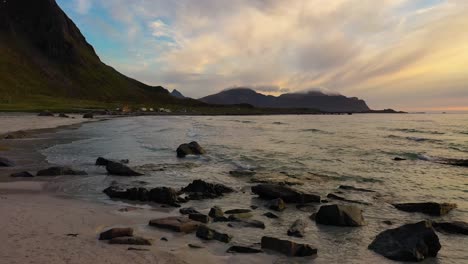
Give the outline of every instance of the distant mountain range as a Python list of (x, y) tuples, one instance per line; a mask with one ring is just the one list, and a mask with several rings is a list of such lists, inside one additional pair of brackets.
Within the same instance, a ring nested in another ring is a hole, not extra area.
[(175, 89), (171, 92), (171, 94), (172, 96), (177, 98), (184, 99), (188, 97), (185, 97), (182, 93)]
[(364, 100), (359, 99), (355, 97), (347, 97), (340, 95), (328, 95), (321, 92), (315, 91), (303, 93), (288, 93), (277, 96), (265, 95), (257, 92), (249, 88), (233, 88), (216, 94), (201, 98), (198, 100), (211, 104), (223, 104), (227, 105), (242, 104), (249, 104), (256, 107), (269, 108), (299, 108), (316, 109), (327, 112), (367, 112), (371, 111)]

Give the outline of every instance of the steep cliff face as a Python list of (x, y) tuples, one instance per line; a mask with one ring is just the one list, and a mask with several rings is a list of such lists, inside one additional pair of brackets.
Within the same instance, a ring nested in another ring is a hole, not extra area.
[(327, 95), (319, 92), (299, 93), (294, 93), (284, 94), (277, 97), (273, 96), (269, 96), (258, 93), (251, 89), (247, 88), (237, 88), (220, 92), (220, 93), (208, 96), (200, 99), (201, 101), (212, 104), (249, 104), (256, 107), (271, 108), (302, 108), (317, 109), (328, 112), (365, 112), (370, 110), (365, 101), (359, 99), (355, 97), (351, 98), (340, 95)]
[(94, 49), (86, 40), (78, 28), (60, 8), (54, 0), (1, 0), (0, 8), (0, 103), (7, 101), (13, 103), (41, 98), (71, 98), (102, 101), (141, 101), (174, 100), (163, 87), (152, 87), (127, 77), (101, 62)]

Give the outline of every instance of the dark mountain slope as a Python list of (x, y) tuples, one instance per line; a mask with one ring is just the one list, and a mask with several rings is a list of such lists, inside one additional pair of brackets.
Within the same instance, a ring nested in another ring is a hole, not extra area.
[(12, 104), (37, 100), (56, 100), (60, 98), (106, 102), (118, 101), (125, 102), (157, 102), (178, 103), (177, 99), (169, 95), (168, 91), (161, 87), (152, 87), (127, 77), (101, 62), (93, 48), (87, 41), (76, 26), (59, 7), (54, 0), (1, 0), (0, 5), (0, 104)]
[(171, 92), (171, 95), (177, 98), (183, 99), (186, 98), (182, 93), (175, 89)]
[(355, 98), (350, 98), (340, 95), (327, 95), (320, 92), (296, 93), (284, 94), (277, 97), (273, 96), (269, 96), (258, 93), (251, 89), (247, 88), (236, 88), (234, 89), (226, 90), (219, 93), (202, 98), (200, 100), (206, 103), (215, 104), (249, 104), (256, 107), (271, 108), (302, 108), (317, 109), (328, 112), (365, 112), (370, 110), (365, 101)]

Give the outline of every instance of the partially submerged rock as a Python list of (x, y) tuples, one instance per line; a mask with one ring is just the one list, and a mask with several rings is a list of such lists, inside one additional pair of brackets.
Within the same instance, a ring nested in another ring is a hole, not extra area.
[(165, 204), (176, 207), (180, 207), (179, 203), (180, 199), (174, 189), (166, 187), (157, 187), (150, 190), (142, 187), (136, 188), (137, 187), (127, 189), (117, 186), (111, 186), (102, 191), (111, 198), (123, 199), (130, 200), (141, 201), (143, 202), (150, 201), (158, 203)]
[(209, 216), (199, 213), (195, 213), (193, 214), (189, 214), (189, 219), (199, 222), (207, 224), (210, 220)]
[(215, 206), (211, 208), (209, 212), (209, 216), (216, 219), (217, 218), (219, 218), (224, 217), (224, 213), (222, 209), (220, 208), (221, 207)]
[(227, 243), (231, 241), (232, 237), (232, 236), (229, 235), (224, 233), (221, 233), (204, 225), (202, 225), (198, 227), (196, 234), (196, 236), (202, 239), (207, 240), (217, 240), (221, 242)]
[(441, 216), (449, 213), (449, 212), (457, 207), (457, 205), (452, 203), (445, 203), (427, 202), (424, 202), (420, 203), (402, 203), (392, 204), (394, 207), (400, 210), (408, 212), (417, 212), (435, 216)]
[(129, 237), (133, 236), (133, 232), (134, 232), (132, 228), (112, 228), (108, 230), (101, 233), (99, 237), (99, 240), (108, 240), (119, 237)]
[(189, 219), (190, 218), (184, 217), (168, 217), (164, 218), (154, 219), (149, 222), (150, 227), (151, 226), (166, 229), (177, 232), (187, 233), (191, 233), (198, 229), (198, 227), (201, 225), (197, 222)]
[(286, 186), (273, 184), (260, 184), (252, 187), (252, 192), (260, 196), (260, 198), (271, 200), (273, 199), (280, 198), (287, 203), (299, 203), (320, 202), (321, 199), (319, 195), (312, 194), (308, 194), (300, 191), (298, 191)]
[(176, 153), (177, 151), (177, 157), (182, 158), (186, 157), (188, 155), (201, 155), (206, 153), (206, 152), (198, 143), (194, 141), (187, 144), (183, 144), (178, 147)]
[(52, 116), (53, 118), (54, 114), (51, 112), (46, 110), (46, 111), (41, 112), (37, 115), (40, 116)]
[(259, 249), (251, 247), (243, 246), (232, 246), (225, 252), (230, 253), (240, 253), (249, 254), (262, 253), (263, 251)]
[(130, 245), (148, 245), (146, 246), (152, 245), (151, 241), (148, 239), (141, 237), (136, 237), (130, 236), (132, 237), (119, 237), (109, 240), (109, 244), (113, 244)]
[(392, 160), (397, 161), (403, 161), (408, 160), (406, 158), (396, 157)]
[(441, 248), (438, 237), (431, 225), (431, 223), (427, 221), (424, 221), (412, 224), (407, 224), (397, 228), (384, 231), (380, 233), (368, 247), (371, 250), (387, 258), (398, 261), (421, 261), (429, 257), (436, 257), (438, 252)]
[(202, 180), (195, 180), (187, 186), (182, 189), (181, 192), (188, 194), (189, 199), (193, 200), (217, 198), (223, 196), (224, 194), (234, 192), (234, 189), (221, 184), (209, 183)]
[(11, 177), (20, 178), (30, 178), (35, 176), (30, 173), (26, 171), (24, 172), (14, 173), (10, 175)]
[(286, 208), (286, 206), (284, 202), (281, 198), (276, 198), (278, 199), (274, 199), (268, 202), (267, 207), (272, 210), (278, 211), (280, 212), (285, 210)]
[(106, 168), (107, 172), (111, 175), (120, 176), (141, 176), (145, 174), (140, 173), (135, 171), (129, 167), (119, 162), (108, 161)]
[(92, 113), (87, 113), (83, 115), (83, 118), (87, 119), (91, 119), (94, 118), (94, 114)]
[(178, 211), (183, 215), (196, 214), (200, 214), (200, 212), (196, 210), (196, 209), (192, 207), (187, 207), (189, 208), (182, 208)]
[(119, 161), (112, 160), (101, 157), (98, 157), (96, 160), (95, 165), (98, 166), (106, 166), (110, 163), (108, 162), (115, 162), (123, 164), (128, 164), (129, 162), (129, 160), (127, 159), (123, 159)]
[(433, 222), (432, 224), (435, 229), (440, 232), (450, 233), (453, 234), (468, 235), (468, 223), (461, 221), (455, 221), (451, 222)]
[(38, 171), (36, 175), (39, 176), (55, 176), (72, 175), (76, 175), (78, 176), (89, 175), (84, 171), (75, 170), (69, 167), (61, 167), (57, 166), (55, 167), (50, 167), (50, 168)]
[(13, 167), (15, 166), (14, 162), (13, 162), (6, 158), (0, 157), (0, 167)]
[(229, 172), (230, 175), (236, 177), (248, 177), (253, 176), (257, 173), (255, 171), (249, 170), (234, 170)]
[(349, 226), (354, 227), (366, 225), (362, 214), (362, 210), (356, 206), (342, 205), (322, 205), (319, 210), (315, 216), (315, 221), (320, 224), (328, 225), (341, 226)]
[(306, 244), (302, 244), (296, 243), (292, 241), (287, 240), (283, 240), (276, 238), (265, 236), (261, 240), (261, 245), (262, 249), (267, 249), (275, 251), (291, 257), (303, 257), (316, 255), (318, 250), (310, 245)]
[(302, 219), (297, 219), (291, 226), (288, 230), (287, 232), (288, 236), (300, 237), (304, 237), (305, 235), (305, 230), (307, 227), (307, 222)]

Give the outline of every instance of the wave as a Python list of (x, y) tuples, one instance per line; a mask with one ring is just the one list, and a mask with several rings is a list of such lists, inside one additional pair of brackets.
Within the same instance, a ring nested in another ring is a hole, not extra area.
[(257, 122), (246, 120), (228, 120), (232, 122), (244, 123), (245, 124), (255, 123)]
[(441, 140), (428, 138), (420, 137), (412, 137), (414, 136), (408, 137), (393, 135), (388, 135), (387, 138), (399, 139), (408, 140), (416, 142), (423, 142), (438, 143), (442, 143), (443, 141)]
[(274, 122), (271, 124), (278, 125), (288, 125), (286, 123), (280, 122)]
[(314, 133), (329, 134), (334, 134), (331, 132), (325, 131), (318, 129), (303, 129), (299, 131), (304, 132), (310, 132)]
[(395, 131), (407, 133), (415, 133), (428, 134), (441, 135), (446, 134), (443, 132), (427, 130), (410, 129), (404, 128), (397, 128), (395, 129), (387, 129), (390, 131)]

